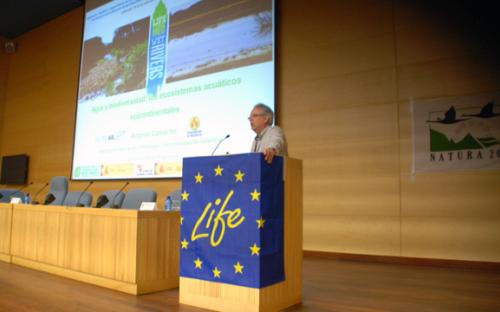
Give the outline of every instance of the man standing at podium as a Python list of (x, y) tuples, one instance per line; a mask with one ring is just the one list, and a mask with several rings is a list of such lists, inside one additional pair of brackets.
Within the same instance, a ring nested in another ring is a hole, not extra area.
[(264, 153), (265, 160), (269, 163), (271, 163), (275, 155), (287, 156), (288, 155), (286, 138), (282, 129), (277, 126), (273, 126), (274, 114), (272, 110), (266, 104), (259, 103), (254, 106), (248, 119), (249, 119), (252, 130), (257, 134), (252, 144), (251, 152), (260, 152)]

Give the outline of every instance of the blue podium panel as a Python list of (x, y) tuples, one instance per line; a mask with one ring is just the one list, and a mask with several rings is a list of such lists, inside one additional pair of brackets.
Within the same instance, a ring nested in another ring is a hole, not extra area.
[(284, 184), (283, 179), (283, 157), (275, 157), (271, 166), (265, 162), (262, 153), (253, 153), (235, 155), (185, 158), (183, 162), (181, 228), (181, 237), (180, 276), (255, 288), (262, 288), (284, 280), (283, 209)]

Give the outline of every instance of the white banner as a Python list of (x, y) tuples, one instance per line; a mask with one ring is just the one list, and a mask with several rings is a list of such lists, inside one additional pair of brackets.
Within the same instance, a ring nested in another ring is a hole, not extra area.
[(412, 101), (413, 133), (414, 148), (413, 153), (413, 172), (463, 170), (488, 169), (500, 169), (500, 107), (499, 103), (500, 93), (470, 96)]

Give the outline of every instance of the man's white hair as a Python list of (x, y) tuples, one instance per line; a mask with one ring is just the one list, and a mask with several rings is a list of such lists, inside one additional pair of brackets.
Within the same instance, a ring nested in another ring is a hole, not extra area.
[(268, 106), (262, 103), (259, 103), (254, 106), (254, 110), (255, 108), (259, 108), (262, 109), (264, 114), (268, 117), (268, 124), (271, 125), (273, 124), (274, 118), (274, 113), (272, 109)]

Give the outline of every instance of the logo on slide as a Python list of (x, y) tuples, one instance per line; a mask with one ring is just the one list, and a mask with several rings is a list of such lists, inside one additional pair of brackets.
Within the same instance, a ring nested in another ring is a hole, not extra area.
[(151, 18), (150, 35), (148, 57), (147, 88), (148, 95), (157, 96), (160, 89), (166, 79), (167, 57), (167, 51), (169, 27), (169, 17), (168, 10), (165, 4), (160, 0)]
[(196, 129), (197, 131), (200, 126), (200, 118), (197, 116), (192, 116), (190, 120), (190, 126), (191, 130), (195, 131)]
[(189, 125), (191, 131), (188, 131), (187, 134), (188, 137), (197, 137), (202, 135), (202, 131), (200, 130), (199, 130), (201, 122), (199, 117), (197, 116), (193, 116), (190, 118)]

